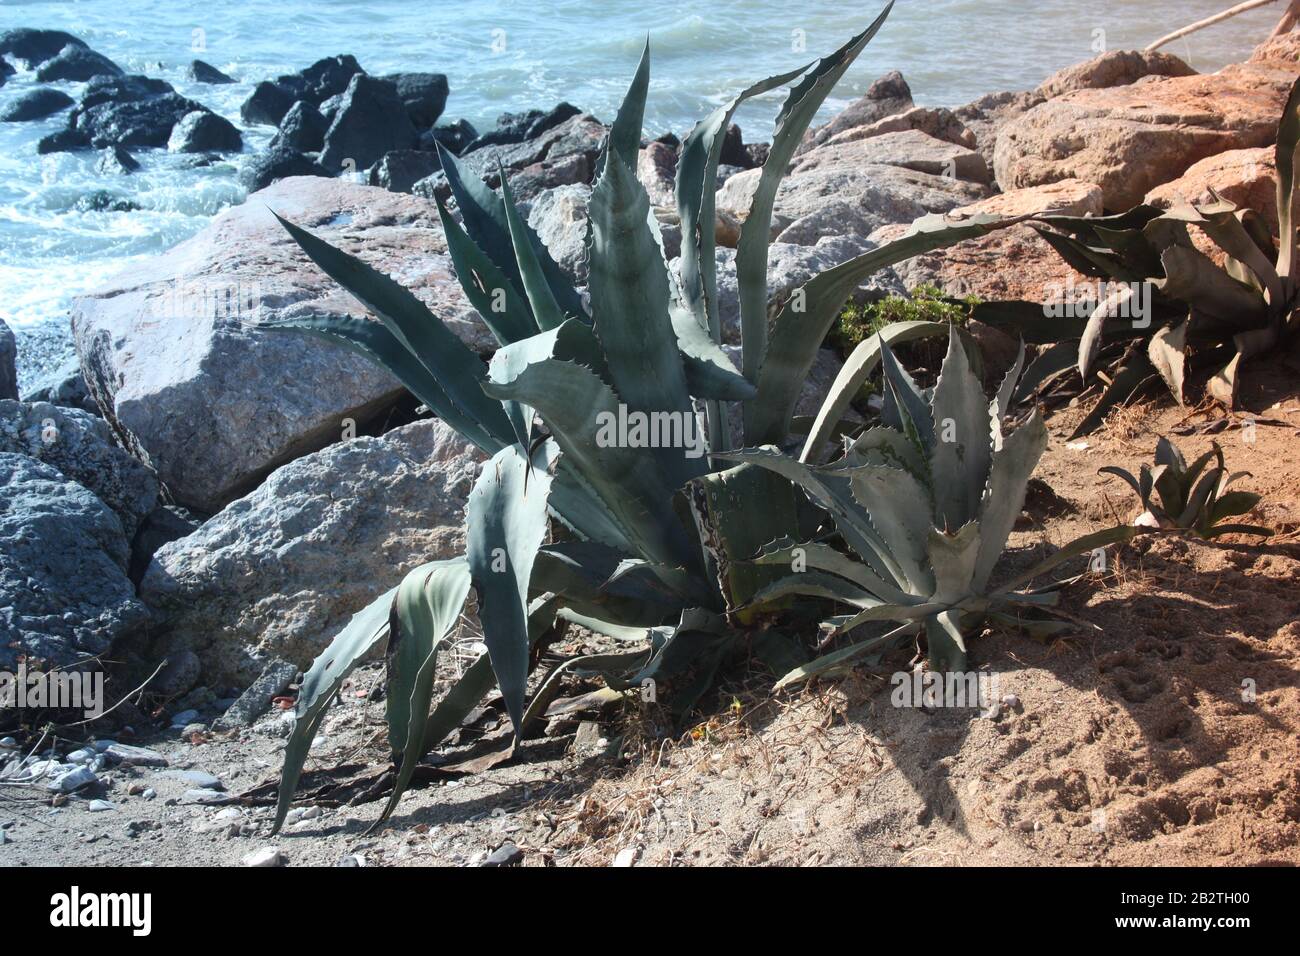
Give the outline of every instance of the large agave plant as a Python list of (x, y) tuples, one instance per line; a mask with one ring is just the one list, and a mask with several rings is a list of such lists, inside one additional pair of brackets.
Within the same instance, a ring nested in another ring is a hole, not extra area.
[[(976, 317), (1006, 326), (1032, 322), (1044, 336), (1039, 341), (1058, 341), (1045, 360), (1059, 372), (1076, 366), (1086, 383), (1101, 365), (1108, 367), (1102, 397), (1074, 435), (1094, 430), (1111, 408), (1126, 401), (1159, 376), (1179, 403), (1185, 402), (1188, 376), (1194, 365), (1211, 370), (1208, 393), (1230, 408), (1235, 404), (1241, 363), (1270, 351), (1300, 327), (1300, 275), (1297, 270), (1300, 242), (1294, 222), (1297, 152), (1300, 147), (1300, 84), (1298, 80), (1290, 92), (1276, 135), (1278, 237), (1275, 241), (1263, 217), (1213, 194), (1213, 202), (1196, 205), (1180, 202), (1165, 212), (1146, 203), (1120, 214), (1102, 217), (1042, 216), (1037, 221), (1040, 233), (1073, 269), (1100, 281), (1117, 284), (1080, 327), (1075, 323), (1043, 324), (1041, 303), (988, 303), (975, 307)], [(1222, 252), (1222, 267), (1195, 246), (1188, 226), (1198, 229)], [(1132, 316), (1133, 295), (1143, 298), (1149, 314)]]
[[(755, 594), (780, 573), (749, 561), (766, 543), (783, 538), (801, 540), (819, 520), (788, 480), (749, 461), (728, 461), (728, 415), (739, 406), (745, 445), (787, 446), (795, 401), (829, 327), (856, 286), (878, 269), (1002, 225), (993, 219), (923, 221), (902, 238), (816, 276), (784, 301), (769, 303), (766, 270), (773, 200), (792, 155), (827, 94), (884, 22), (888, 7), (871, 26), (825, 59), (754, 85), (698, 123), (682, 145), (675, 188), (684, 244), (679, 277), (669, 272), (645, 190), (634, 175), (649, 77), (648, 48), (608, 135), (589, 207), (589, 307), (521, 217), (505, 176), (495, 193), (445, 151), (443, 165), (461, 220), (439, 206), (448, 245), (462, 287), (501, 345), (487, 365), (415, 297), (386, 276), (283, 219), (283, 225), (313, 261), (360, 300), (379, 321), (320, 315), (275, 326), (319, 335), (361, 352), (390, 369), (429, 408), (489, 455), (467, 504), (467, 555), (452, 562), (419, 568), (353, 619), (311, 668), (301, 693), (283, 774), (277, 823), (283, 820), (324, 707), (355, 663), (387, 637), (390, 742), (399, 771), (394, 803), (418, 760), (452, 730), (496, 683), (519, 738), (545, 697), (526, 697), (533, 649), (558, 615), (634, 644), (628, 653), (585, 662), (618, 687), (691, 673), (672, 697), (679, 714), (706, 688), (719, 662), (736, 646)], [(738, 371), (721, 348), (712, 224), (717, 168), (725, 130), (741, 101), (791, 83), (737, 250), (743, 361)], [(433, 675), (441, 645), (472, 585), (487, 652), (430, 713)], [(895, 339), (945, 331), (931, 322), (884, 331)], [(548, 541), (548, 517), (566, 527), (562, 541)], [(851, 374), (837, 388), (840, 412), (847, 406)], [(818, 427), (830, 435), (837, 420)]]
[(874, 342), (873, 355), (882, 365), (884, 386), (881, 424), (846, 442), (842, 456), (827, 465), (811, 464), (815, 446), (807, 445), (802, 462), (770, 448), (729, 453), (723, 457), (764, 467), (793, 481), (832, 518), (835, 534), (848, 550), (836, 548), (823, 537), (772, 542), (756, 560), (758, 564), (793, 569), (753, 598), (759, 607), (795, 594), (826, 598), (854, 609), (823, 624), (832, 637), (879, 629), (877, 622), (893, 622), (894, 627), (859, 639), (785, 675), (778, 687), (825, 673), (924, 633), (931, 670), (965, 670), (966, 636), (986, 620), (1039, 633), (1057, 630), (1060, 622), (1026, 619), (1023, 612), (1055, 604), (1055, 590), (1023, 591), (1022, 587), (1068, 558), (1134, 536), (1134, 528), (1114, 528), (1079, 538), (1015, 579), (992, 586), (992, 575), (1024, 503), (1028, 482), (1049, 438), (1037, 410), (1017, 426), (1008, 419), (1023, 367), (1024, 348), (992, 401), (987, 400), (964, 343), (954, 329), (936, 386), (923, 391), (896, 360), (883, 336)]

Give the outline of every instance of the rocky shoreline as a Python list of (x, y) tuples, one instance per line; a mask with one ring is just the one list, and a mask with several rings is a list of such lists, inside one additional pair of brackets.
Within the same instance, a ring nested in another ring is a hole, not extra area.
[[(280, 685), (258, 697), (263, 710), (320, 651), (345, 620), (417, 564), (459, 552), (465, 499), (481, 457), (447, 427), (420, 414), (397, 381), (365, 360), (319, 340), (265, 332), (259, 323), (319, 312), (364, 317), (361, 306), (307, 262), (267, 210), (273, 210), (392, 276), (425, 301), (470, 347), (487, 354), (493, 341), (457, 284), (434, 200), (450, 197), (437, 149), (450, 150), (494, 187), (503, 168), (532, 225), (563, 269), (584, 280), (583, 223), (606, 124), (570, 104), (503, 116), (491, 131), (445, 120), (447, 78), (434, 72), (371, 76), (346, 54), (259, 84), (240, 110), (243, 124), (277, 127), (269, 149), (241, 159), (248, 200), (217, 215), (204, 231), (76, 301), (70, 317), (76, 363), (52, 369), (18, 400), (14, 336), (0, 328), (0, 669), (25, 661), (72, 669), (110, 662), (123, 692), (167, 660), (144, 706), (124, 705), (114, 719), (138, 731), (186, 711), (207, 728), (261, 675)], [(773, 293), (798, 288), (809, 276), (870, 249), (926, 213), (1095, 214), (1217, 192), (1275, 217), (1271, 141), (1300, 56), (1300, 35), (1287, 33), (1260, 46), (1250, 60), (1203, 76), (1172, 55), (1115, 51), (1060, 71), (1033, 91), (995, 93), (955, 110), (917, 106), (903, 75), (889, 72), (843, 112), (809, 133), (776, 200), (769, 276)], [(42, 141), (38, 150), (99, 149), (104, 175), (131, 175), (135, 150), (167, 148), (204, 162), (242, 152), (240, 129), (160, 80), (130, 75), (76, 38), (56, 31), (12, 30), (0, 36), (0, 78), (12, 60), (46, 83), (85, 82), (78, 101), (49, 84), (24, 97), (2, 120), (18, 122), (68, 109), (68, 127)], [(1014, 227), (877, 274), (858, 293), (866, 300), (932, 283), (953, 294), (1040, 299), (1046, 286), (1078, 278), (1029, 227)], [(767, 150), (732, 127), (723, 150), (716, 214), (720, 308), (727, 341), (737, 341), (735, 247)], [(637, 170), (661, 224), (668, 258), (681, 243), (672, 193), (679, 139), (668, 135), (643, 143)], [(192, 75), (211, 84), (229, 79), (197, 60)], [(832, 377), (840, 359), (826, 348), (819, 369)], [(980, 332), (992, 352), (1009, 344), (991, 329)]]

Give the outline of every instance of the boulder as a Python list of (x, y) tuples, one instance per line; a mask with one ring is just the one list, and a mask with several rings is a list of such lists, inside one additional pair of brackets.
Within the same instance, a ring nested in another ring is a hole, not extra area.
[(67, 360), (51, 369), (37, 379), (21, 398), (26, 403), (44, 402), (65, 407), (80, 409), (96, 416), (100, 416), (100, 411), (89, 396), (77, 359), (73, 353)]
[(463, 118), (454, 123), (435, 126), (431, 129), (424, 130), (420, 135), (418, 145), (421, 150), (435, 151), (438, 145), (457, 155), (461, 154), (471, 142), (478, 138), (479, 134), (473, 125)]
[(368, 180), (370, 185), (396, 192), (411, 192), (416, 183), (441, 169), (441, 163), (437, 154), (418, 150), (396, 150), (385, 154), (369, 171)]
[[(465, 166), (494, 187), (499, 186), (498, 163), (510, 174), (538, 166), (549, 172), (549, 176), (532, 175), (533, 195), (550, 186), (581, 182), (589, 183), (594, 175), (595, 163), (606, 133), (606, 127), (590, 114), (577, 114), (546, 128), (522, 142), (482, 145), (483, 137), (470, 144), (462, 158)], [(517, 188), (516, 195), (522, 199), (529, 199)]]
[(1278, 228), (1277, 214), (1275, 150), (1271, 146), (1251, 149), (1231, 150), (1201, 160), (1191, 166), (1178, 178), (1154, 188), (1143, 198), (1146, 203), (1166, 209), (1178, 202), (1203, 203), (1212, 201), (1211, 189), (1242, 208), (1250, 208), (1262, 216), (1275, 234)]
[(205, 106), (178, 94), (164, 81), (133, 75), (94, 78), (87, 85), (79, 102), (70, 115), (68, 128), (43, 139), (37, 148), (40, 153), (89, 148), (102, 149), (111, 146), (163, 147), (167, 145), (174, 126), (192, 112), (211, 113)]
[(18, 392), (16, 366), (16, 340), (12, 331), (4, 321), (0, 318), (0, 400), (18, 398)]
[[(1273, 141), (1280, 114), (1295, 77), (1295, 52), (1288, 67), (1270, 58), (1230, 65), (1213, 74), (1175, 77), (1149, 76), (1123, 87), (1078, 90), (1051, 99), (1008, 123), (998, 135), (994, 164), (998, 183), (1004, 191), (1074, 177), (1101, 186), (1107, 211), (1120, 211), (1138, 203), (1152, 188), (1180, 177), (1194, 162), (1227, 150), (1260, 147)], [(1290, 49), (1300, 53), (1300, 35), (1288, 34)], [(1275, 45), (1267, 55), (1280, 55)]]
[(96, 170), (100, 173), (106, 175), (126, 175), (136, 171), (140, 168), (140, 163), (133, 157), (129, 151), (120, 146), (114, 145), (104, 148), (96, 165)]
[(353, 76), (365, 73), (355, 59), (350, 54), (321, 59), (297, 73), (283, 75), (272, 81), (261, 81), (241, 107), (241, 117), (248, 124), (278, 125), (295, 101), (304, 100), (318, 107), (327, 100), (344, 92)]
[(62, 81), (85, 82), (96, 76), (114, 76), (123, 75), (124, 71), (109, 58), (81, 44), (69, 44), (56, 56), (44, 62), (36, 72), (36, 79), (42, 83)]
[(81, 410), (39, 402), (34, 403), (0, 400), (0, 453), (23, 454), (54, 467), (66, 478), (87, 488), (116, 514), (128, 541), (133, 539), (142, 521), (154, 508), (159, 489), (157, 480), (148, 468), (119, 447), (105, 421)]
[(218, 69), (201, 60), (194, 59), (187, 69), (186, 75), (188, 79), (194, 82), (216, 85), (234, 84), (235, 80)]
[(258, 329), (258, 322), (315, 314), (368, 315), (357, 301), (315, 267), (269, 213), (269, 208), (397, 279), (425, 301), (465, 342), (484, 352), (496, 343), (466, 301), (453, 275), (435, 206), (419, 198), (334, 179), (297, 177), (281, 181), (218, 215), (203, 231), (158, 257), (135, 264), (99, 290), (73, 301), (73, 336), (88, 386), (124, 444), (153, 467), (178, 503), (211, 513), (252, 488), (276, 466), (331, 442), (386, 410), (404, 392), (398, 382), (376, 365), (346, 349), (303, 334)]
[(38, 661), (49, 667), (74, 667), (110, 650), (115, 640), (143, 628), (151, 617), (126, 576), (128, 544), (117, 516), (87, 488), (64, 477), (58, 470), (23, 454), (0, 453), (0, 635), (0, 669), (13, 670), (21, 658), (33, 667)]
[(64, 31), (26, 28), (17, 28), (0, 33), (0, 54), (21, 63), (28, 69), (35, 69), (45, 62), (54, 58), (68, 46), (87, 48), (83, 41)]
[(1102, 54), (1092, 59), (1063, 69), (1053, 74), (1036, 91), (1047, 100), (1077, 90), (1117, 87), (1132, 84), (1143, 77), (1151, 75), (1179, 77), (1195, 75), (1196, 71), (1180, 58), (1170, 53), (1122, 50), (1114, 50)]
[(744, 143), (742, 129), (732, 122), (727, 128), (719, 155), (719, 164), (724, 165), (729, 165), (741, 168), (750, 168), (752, 161)]
[(871, 138), (885, 134), (915, 130), (934, 138), (971, 149), (977, 146), (976, 136), (950, 109), (942, 108), (914, 107), (903, 112), (885, 117), (873, 123), (848, 129), (827, 139), (822, 146), (833, 146), (839, 143)]
[(373, 165), (387, 152), (414, 148), (418, 136), (394, 84), (358, 73), (352, 77), (338, 111), (325, 135), (319, 163), (328, 170), (363, 170)]
[(278, 130), (269, 145), (272, 150), (282, 147), (300, 152), (318, 152), (323, 146), (325, 134), (329, 128), (329, 123), (316, 107), (307, 101), (299, 100), (292, 105), (280, 121)]
[(986, 95), (955, 110), (954, 114), (975, 136), (977, 149), (984, 158), (990, 169), (994, 169), (994, 158), (997, 139), (1001, 130), (1006, 124), (1044, 101), (1044, 97), (1035, 92), (1008, 92), (1004, 91)]
[(384, 75), (381, 79), (393, 83), (412, 123), (418, 129), (432, 128), (443, 112), (449, 92), (447, 77), (441, 73), (410, 72)]
[(991, 174), (982, 156), (972, 149), (931, 136), (917, 129), (908, 129), (824, 146), (804, 153), (796, 158), (788, 176), (795, 177), (804, 172), (837, 168), (856, 168), (869, 164), (892, 165), (940, 176), (984, 184), (991, 182)]
[(533, 199), (527, 221), (535, 231), (558, 265), (580, 285), (585, 285), (587, 278), (586, 226), (588, 204), (592, 190), (590, 186), (579, 184), (568, 184), (544, 190)]
[(330, 173), (322, 167), (313, 159), (298, 150), (282, 145), (275, 146), (248, 159), (240, 171), (240, 183), (251, 193), (259, 191), (281, 180), (296, 177), (329, 177)]
[(272, 81), (260, 81), (254, 88), (252, 92), (241, 106), (240, 113), (244, 123), (252, 125), (278, 125), (297, 100), (292, 92)]
[(823, 126), (811, 132), (805, 141), (804, 148), (812, 148), (851, 128), (872, 124), (885, 117), (910, 110), (914, 105), (910, 89), (902, 74), (895, 70), (874, 81), (866, 93)]
[(242, 140), (238, 129), (223, 117), (209, 111), (195, 111), (185, 115), (173, 128), (169, 137), (168, 151), (181, 153), (238, 152), (242, 149)]
[(453, 556), (463, 550), (462, 522), (465, 502), (483, 457), (441, 421), (425, 419), (376, 438), (361, 438), (335, 445), (277, 469), (259, 489), (231, 504), (186, 538), (166, 544), (156, 554), (140, 585), (141, 596), (165, 618), (167, 650), (191, 649), (204, 661), (206, 682), (244, 684), (257, 676), (265, 659), (279, 657), (306, 668), (353, 613), (399, 582), (406, 571), (425, 561)]
[(566, 121), (582, 114), (578, 108), (565, 101), (548, 111), (533, 109), (518, 114), (506, 113), (499, 116), (495, 128), (471, 142), (465, 149), (466, 154), (488, 146), (520, 144), (537, 137)]
[(953, 216), (981, 214), (1011, 217), (1052, 213), (1071, 216), (1100, 216), (1103, 211), (1103, 195), (1100, 186), (1073, 179), (1067, 179), (1046, 185), (1015, 190), (998, 194), (952, 210)]
[(46, 87), (41, 87), (24, 94), (0, 111), (0, 122), (20, 122), (41, 119), (74, 105), (74, 99), (62, 91)]
[(652, 206), (675, 206), (675, 180), (678, 157), (676, 151), (666, 144), (652, 141), (639, 151), (636, 171), (638, 178), (646, 189)]

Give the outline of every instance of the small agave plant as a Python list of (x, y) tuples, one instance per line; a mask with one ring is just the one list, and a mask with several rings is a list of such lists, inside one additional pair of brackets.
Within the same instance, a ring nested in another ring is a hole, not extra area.
[(1024, 502), (1030, 477), (1048, 442), (1048, 433), (1036, 409), (1019, 425), (1007, 419), (1023, 368), (1024, 346), (992, 402), (986, 398), (965, 344), (954, 327), (937, 385), (923, 391), (896, 360), (882, 336), (873, 345), (883, 369), (884, 391), (881, 424), (846, 442), (842, 456), (827, 465), (810, 464), (817, 447), (809, 443), (798, 461), (771, 448), (734, 452), (723, 457), (767, 468), (793, 481), (832, 518), (836, 535), (849, 554), (820, 539), (773, 542), (756, 563), (798, 568), (757, 593), (753, 602), (761, 607), (794, 594), (826, 598), (853, 609), (823, 623), (833, 637), (891, 622), (896, 626), (855, 641), (785, 675), (778, 687), (825, 674), (923, 633), (930, 670), (964, 671), (967, 637), (985, 621), (1046, 635), (1064, 627), (1059, 621), (1024, 619), (1021, 612), (1054, 605), (1059, 595), (1053, 587), (1028, 592), (1021, 588), (1068, 558), (1131, 538), (1136, 529), (1119, 527), (1083, 536), (1010, 581), (993, 584), (993, 573)]
[[(439, 206), (449, 252), (464, 292), (501, 344), (489, 365), (463, 344), (420, 300), (393, 280), (286, 220), (280, 221), (308, 256), (368, 308), (378, 321), (331, 315), (295, 319), (272, 327), (317, 335), (360, 352), (390, 370), (436, 415), (489, 455), (467, 503), (466, 556), (418, 568), (354, 618), (310, 669), (301, 690), (283, 772), (276, 827), (283, 821), (325, 707), (355, 664), (387, 637), (389, 735), (397, 776), (386, 819), (422, 757), (445, 738), (495, 685), (500, 688), (517, 740), (545, 707), (561, 669), (553, 670), (529, 702), (527, 689), (537, 646), (558, 616), (628, 643), (628, 652), (572, 662), (623, 688), (651, 679), (673, 681), (672, 710), (682, 715), (706, 688), (727, 654), (745, 647), (753, 597), (780, 574), (749, 560), (774, 539), (803, 540), (820, 519), (788, 480), (756, 462), (729, 460), (729, 415), (740, 410), (744, 446), (789, 447), (794, 406), (826, 333), (859, 283), (881, 268), (1006, 224), (989, 216), (953, 222), (927, 217), (903, 237), (817, 275), (783, 301), (768, 302), (767, 264), (771, 219), (778, 186), (802, 137), (830, 91), (886, 19), (889, 7), (863, 32), (822, 61), (757, 83), (698, 123), (682, 145), (675, 186), (684, 244), (679, 275), (669, 271), (647, 194), (635, 176), (649, 77), (648, 47), (607, 137), (588, 209), (589, 306), (520, 215), (505, 176), (497, 194), (444, 151), (441, 160), (461, 221)], [(744, 100), (791, 83), (737, 248), (742, 360), (738, 371), (721, 347), (713, 223), (719, 156), (731, 116)], [(435, 665), (472, 587), (487, 653), (433, 706)], [(865, 373), (864, 356), (854, 356), (809, 440), (821, 442), (833, 433)], [(610, 440), (608, 424), (633, 420), (676, 426), (676, 440), (645, 442)], [(797, 642), (781, 642), (770, 630), (752, 643), (782, 660), (807, 659)], [(881, 333), (893, 342), (947, 331), (940, 323), (905, 323)], [(548, 541), (551, 519), (565, 530)]]
[[(1189, 466), (1179, 449), (1163, 436), (1157, 443), (1154, 468), (1142, 464), (1139, 478), (1116, 466), (1103, 467), (1099, 472), (1116, 476), (1128, 483), (1139, 497), (1143, 511), (1133, 522), (1139, 528), (1186, 531), (1207, 540), (1222, 534), (1233, 533), (1269, 536), (1274, 532), (1262, 526), (1224, 522), (1227, 518), (1247, 514), (1259, 503), (1260, 495), (1251, 492), (1228, 491), (1228, 486), (1239, 478), (1249, 476), (1248, 472), (1228, 473), (1221, 447), (1216, 443)], [(1206, 469), (1212, 460), (1215, 466)]]

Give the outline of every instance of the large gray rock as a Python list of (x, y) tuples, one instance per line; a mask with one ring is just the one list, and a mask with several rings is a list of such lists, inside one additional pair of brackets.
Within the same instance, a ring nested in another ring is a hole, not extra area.
[(36, 74), (36, 79), (41, 83), (63, 81), (84, 82), (95, 76), (115, 76), (122, 75), (124, 71), (109, 58), (81, 44), (68, 44), (57, 56), (44, 62)]
[(152, 465), (177, 502), (210, 513), (245, 493), (276, 466), (339, 439), (352, 423), (360, 426), (387, 409), (402, 392), (399, 382), (378, 366), (344, 348), (299, 333), (267, 331), (256, 327), (260, 321), (319, 314), (367, 315), (361, 305), (311, 263), (270, 214), (270, 208), (405, 284), (471, 346), (485, 352), (495, 344), (453, 277), (435, 206), (422, 199), (340, 180), (308, 177), (285, 179), (216, 217), (204, 231), (159, 257), (134, 266), (101, 289), (74, 301), (71, 314), (75, 343), (88, 387), (127, 447)]
[(890, 72), (873, 82), (866, 93), (821, 127), (809, 133), (806, 139), (804, 148), (812, 148), (819, 145), (851, 128), (870, 125), (885, 117), (911, 110), (914, 105), (910, 89), (901, 73), (895, 70)]
[(411, 121), (395, 84), (363, 74), (356, 74), (351, 79), (339, 108), (326, 132), (319, 162), (328, 170), (360, 171), (367, 169), (389, 152), (414, 148), (419, 134)]
[(577, 184), (554, 187), (538, 194), (532, 202), (527, 221), (536, 232), (558, 265), (580, 284), (585, 284), (587, 275), (586, 231), (587, 209), (592, 190), (590, 186)]
[(1029, 91), (1017, 92), (1003, 91), (986, 95), (955, 110), (954, 114), (976, 138), (976, 148), (984, 158), (990, 169), (993, 169), (996, 143), (1001, 130), (1007, 123), (1046, 100), (1040, 93)]
[(172, 152), (195, 153), (222, 152), (239, 152), (242, 148), (242, 138), (237, 128), (223, 117), (209, 111), (194, 111), (185, 115), (173, 128), (169, 136), (168, 149)]
[(64, 92), (50, 87), (39, 87), (19, 97), (0, 112), (0, 122), (22, 122), (40, 119), (72, 106), (75, 101)]
[(797, 158), (789, 174), (792, 178), (806, 172), (831, 169), (855, 169), (865, 165), (892, 165), (931, 174), (986, 184), (990, 182), (991, 174), (983, 158), (973, 149), (931, 136), (918, 129), (905, 129), (826, 145), (805, 153)]
[(0, 400), (0, 452), (24, 454), (53, 466), (65, 477), (86, 487), (117, 514), (128, 542), (133, 539), (141, 522), (154, 507), (158, 494), (158, 483), (150, 469), (116, 445), (110, 428), (103, 420), (78, 409), (61, 407), (43, 402), (29, 403)]
[(140, 594), (166, 619), (166, 648), (194, 650), (205, 663), (207, 683), (248, 684), (269, 658), (280, 657), (305, 668), (349, 617), (381, 592), (396, 585), (406, 571), (423, 562), (461, 552), (463, 509), (482, 456), (441, 421), (426, 420), (407, 425), (380, 438), (362, 438), (332, 446), (278, 469), (257, 490), (218, 513), (193, 534), (160, 548), (140, 584)]
[(515, 195), (519, 200), (528, 201), (545, 189), (560, 185), (590, 183), (594, 176), (596, 160), (607, 130), (595, 117), (588, 114), (577, 114), (547, 128), (523, 142), (498, 144), (476, 147), (472, 144), (468, 153), (462, 157), (465, 166), (495, 188), (499, 185), (498, 162), (505, 169)]
[(16, 366), (16, 340), (13, 333), (4, 321), (0, 318), (0, 399), (18, 399), (18, 392)]
[(0, 635), (0, 667), (12, 670), (21, 657), (59, 667), (74, 666), (109, 650), (114, 641), (143, 627), (149, 619), (148, 609), (138, 600), (125, 572), (129, 548), (118, 517), (90, 491), (49, 465), (22, 454), (0, 453)]

